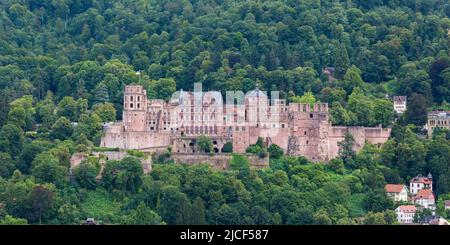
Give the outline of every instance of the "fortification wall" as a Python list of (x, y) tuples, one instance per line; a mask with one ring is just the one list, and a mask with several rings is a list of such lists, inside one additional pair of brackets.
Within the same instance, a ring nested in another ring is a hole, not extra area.
[[(217, 154), (213, 155), (207, 154), (183, 154), (173, 153), (172, 158), (176, 163), (195, 164), (205, 163), (219, 170), (224, 170), (229, 169), (230, 162), (232, 158), (232, 154)], [(264, 168), (269, 166), (269, 157), (261, 158), (257, 156), (253, 155), (246, 155), (251, 167), (258, 168)]]
[(147, 132), (149, 131), (141, 132), (123, 132), (111, 131), (107, 130), (103, 136), (101, 140), (100, 146), (105, 147), (117, 148), (124, 149), (144, 149), (149, 148), (170, 146), (171, 142), (169, 133), (163, 132)]
[(332, 126), (329, 131), (328, 140), (328, 156), (330, 160), (338, 156), (339, 152), (339, 148), (338, 143), (344, 140), (347, 131), (352, 134), (355, 140), (354, 150), (358, 151), (362, 149), (366, 141), (372, 144), (382, 144), (386, 142), (389, 138), (391, 129), (387, 129), (378, 127), (374, 128), (358, 127), (352, 127)]
[[(70, 170), (74, 169), (76, 167), (90, 156), (97, 157), (104, 157), (104, 159), (99, 163), (102, 165), (101, 168), (99, 175), (100, 176), (103, 169), (103, 167), (107, 160), (121, 160), (126, 157), (131, 155), (124, 151), (106, 151), (102, 152), (92, 152), (91, 156), (86, 153), (76, 153), (71, 156), (70, 161)], [(150, 173), (152, 169), (152, 160), (150, 156), (147, 157), (139, 158), (142, 164), (143, 168), (144, 174)]]

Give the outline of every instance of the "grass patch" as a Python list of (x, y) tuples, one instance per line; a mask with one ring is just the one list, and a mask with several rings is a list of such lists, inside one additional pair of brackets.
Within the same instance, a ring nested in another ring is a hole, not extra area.
[(366, 212), (363, 207), (363, 203), (365, 195), (366, 194), (360, 193), (359, 193), (351, 196), (350, 201), (350, 206), (349, 210), (351, 218), (352, 217), (360, 217), (365, 215), (366, 213)]
[(84, 200), (81, 204), (82, 211), (86, 216), (86, 218), (95, 218), (95, 220), (99, 220), (103, 223), (114, 223), (119, 216), (120, 211), (121, 207), (120, 203), (114, 201), (110, 194), (104, 189), (99, 188), (94, 191), (88, 191)]

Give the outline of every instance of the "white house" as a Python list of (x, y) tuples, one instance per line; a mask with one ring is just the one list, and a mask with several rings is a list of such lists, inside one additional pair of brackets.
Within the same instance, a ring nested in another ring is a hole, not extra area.
[(402, 206), (398, 206), (395, 210), (397, 215), (397, 219), (399, 223), (404, 224), (408, 224), (413, 223), (414, 219), (414, 216), (417, 210), (415, 206), (411, 205), (400, 205)]
[(413, 178), (410, 182), (410, 190), (411, 194), (417, 194), (419, 190), (424, 189), (430, 189), (432, 192), (432, 185), (433, 183), (431, 174), (427, 174), (429, 175), (426, 177), (420, 176), (420, 175)]
[(444, 203), (444, 209), (446, 210), (450, 209), (450, 200), (445, 200)]
[(385, 187), (388, 196), (390, 196), (394, 201), (398, 202), (399, 201), (407, 201), (408, 197), (408, 191), (406, 186), (405, 185), (397, 184), (387, 184)]
[(406, 103), (407, 99), (406, 96), (395, 96), (393, 97), (394, 105), (394, 111), (395, 109), (396, 113), (401, 114), (405, 112), (406, 110)]
[(413, 197), (411, 199), (414, 203), (421, 206), (425, 208), (434, 210), (435, 208), (435, 198), (433, 192), (429, 189), (420, 189), (417, 194)]

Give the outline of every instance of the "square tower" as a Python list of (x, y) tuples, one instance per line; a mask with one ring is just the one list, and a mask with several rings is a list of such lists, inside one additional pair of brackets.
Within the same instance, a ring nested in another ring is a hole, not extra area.
[(124, 102), (123, 119), (125, 131), (148, 131), (146, 127), (147, 96), (146, 91), (141, 85), (128, 85), (125, 87), (124, 98)]

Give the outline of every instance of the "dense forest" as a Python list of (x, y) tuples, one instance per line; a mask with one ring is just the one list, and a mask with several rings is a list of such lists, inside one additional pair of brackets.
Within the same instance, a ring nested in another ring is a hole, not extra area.
[[(79, 224), (91, 216), (105, 224), (396, 224), (395, 205), (385, 194), (385, 183), (405, 183), (418, 174), (432, 173), (435, 193), (438, 197), (437, 213), (450, 218), (450, 213), (444, 210), (442, 200), (450, 198), (450, 131), (436, 129), (432, 138), (427, 138), (423, 128), (429, 110), (440, 109), (450, 110), (450, 5), (447, 0), (309, 0), (303, 1), (283, 0), (1, 0), (0, 9), (0, 224)], [(266, 91), (280, 91), (282, 97), (292, 102), (329, 102), (333, 124), (343, 125), (392, 127), (392, 136), (384, 146), (367, 145), (357, 154), (352, 149), (353, 138), (349, 136), (341, 145), (340, 157), (327, 164), (314, 164), (302, 157), (286, 157), (276, 146), (258, 149), (271, 155), (270, 169), (250, 169), (244, 156), (234, 155), (230, 171), (218, 171), (206, 165), (191, 166), (174, 164), (163, 159), (154, 163), (152, 173), (144, 175), (138, 159), (132, 157), (106, 163), (101, 180), (95, 179), (99, 172), (98, 158), (89, 159), (69, 174), (69, 159), (74, 152), (88, 152), (98, 146), (102, 131), (102, 123), (121, 119), (123, 87), (127, 84), (143, 84), (150, 98), (168, 99), (177, 89), (192, 90), (194, 82), (202, 83), (204, 90), (250, 90), (257, 86)], [(391, 97), (397, 95), (408, 96), (408, 109), (402, 117), (394, 114)], [(325, 67), (334, 67), (334, 79), (330, 79), (322, 72)]]

